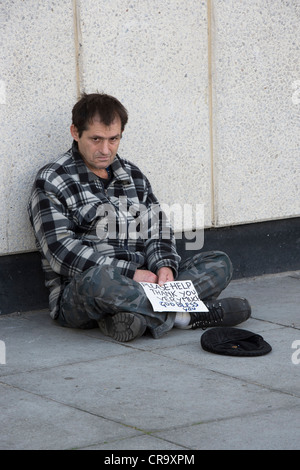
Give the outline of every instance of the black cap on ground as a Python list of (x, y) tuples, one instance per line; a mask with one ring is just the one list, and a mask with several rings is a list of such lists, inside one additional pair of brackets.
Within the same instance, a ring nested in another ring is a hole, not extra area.
[(235, 356), (260, 356), (269, 353), (272, 349), (270, 345), (263, 338), (263, 337), (255, 333), (243, 329), (228, 327), (218, 327), (207, 330), (203, 333), (200, 340), (201, 345), (204, 350), (217, 354)]

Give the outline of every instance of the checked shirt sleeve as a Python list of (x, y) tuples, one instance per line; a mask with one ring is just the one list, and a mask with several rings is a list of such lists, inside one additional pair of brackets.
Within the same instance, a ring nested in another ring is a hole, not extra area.
[(134, 263), (124, 260), (118, 260), (111, 257), (101, 255), (91, 247), (86, 245), (81, 238), (76, 235), (76, 225), (64, 203), (64, 196), (57, 188), (57, 186), (41, 179), (37, 179), (31, 197), (28, 208), (29, 215), (36, 239), (37, 245), (49, 263), (52, 270), (56, 273), (67, 278), (71, 278), (76, 274), (82, 272), (95, 265), (99, 265), (106, 264), (120, 268), (122, 274), (132, 278), (136, 269)]

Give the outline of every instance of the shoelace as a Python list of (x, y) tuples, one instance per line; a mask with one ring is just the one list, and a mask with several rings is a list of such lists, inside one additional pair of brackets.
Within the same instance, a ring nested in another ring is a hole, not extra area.
[(202, 328), (203, 329), (213, 325), (215, 323), (222, 322), (224, 316), (224, 312), (222, 307), (221, 304), (215, 304), (209, 307), (209, 312), (190, 312), (191, 318), (191, 323), (192, 329)]

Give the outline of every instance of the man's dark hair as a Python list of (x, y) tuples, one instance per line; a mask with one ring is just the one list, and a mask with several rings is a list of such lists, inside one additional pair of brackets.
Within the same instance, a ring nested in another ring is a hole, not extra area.
[(74, 105), (72, 112), (72, 123), (77, 128), (79, 137), (81, 137), (83, 131), (87, 130), (89, 124), (95, 116), (99, 116), (102, 123), (107, 126), (111, 125), (115, 118), (119, 116), (121, 123), (121, 131), (123, 131), (128, 120), (128, 114), (126, 109), (115, 97), (105, 94), (97, 93), (89, 94), (83, 93), (81, 99)]

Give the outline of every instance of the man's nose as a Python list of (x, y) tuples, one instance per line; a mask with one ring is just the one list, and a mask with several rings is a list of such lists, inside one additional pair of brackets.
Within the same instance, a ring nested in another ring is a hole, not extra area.
[(109, 143), (108, 140), (103, 139), (100, 144), (100, 152), (104, 154), (106, 154), (110, 153), (109, 147)]

